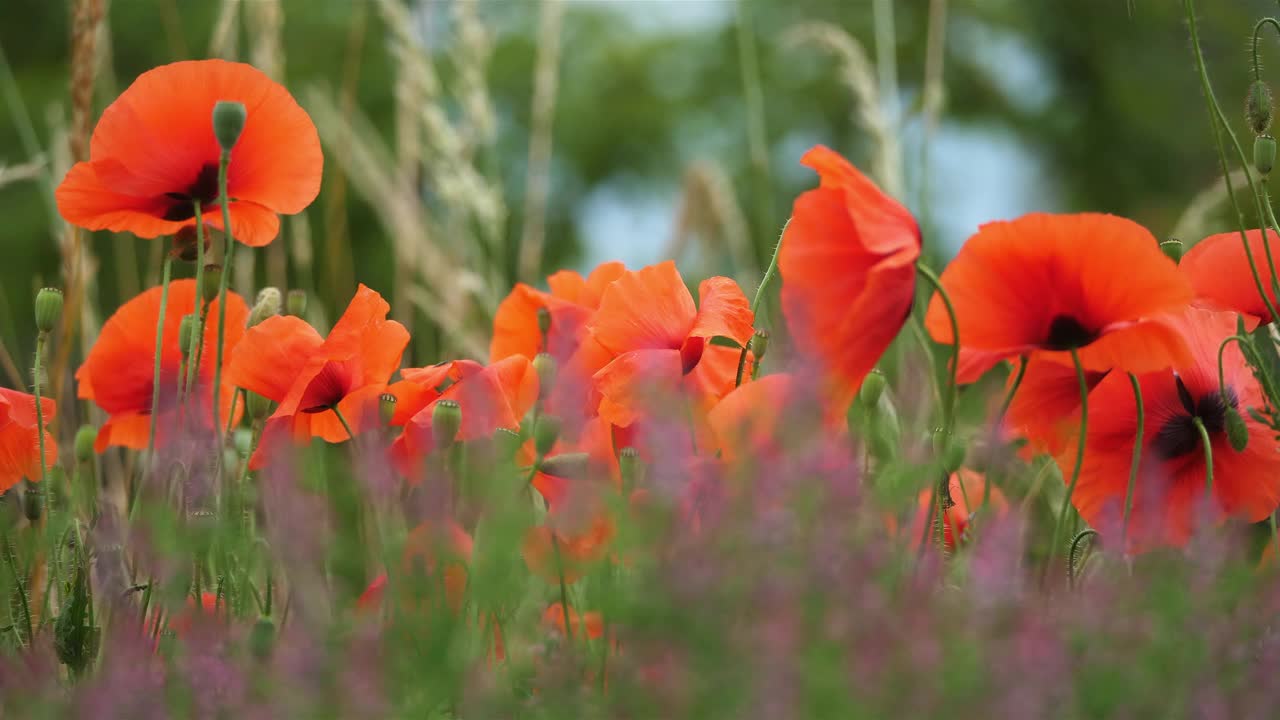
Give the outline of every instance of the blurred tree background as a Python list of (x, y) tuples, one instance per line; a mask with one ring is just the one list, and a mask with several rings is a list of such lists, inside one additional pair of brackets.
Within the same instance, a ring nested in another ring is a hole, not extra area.
[[(514, 279), (538, 282), (548, 272), (616, 257), (635, 265), (677, 254), (689, 276), (728, 271), (750, 286), (759, 278), (793, 197), (816, 181), (797, 159), (816, 142), (837, 148), (892, 188), (895, 160), (905, 177), (897, 192), (924, 220), (927, 247), (940, 259), (950, 255), (979, 222), (1037, 209), (1106, 211), (1132, 217), (1164, 237), (1180, 224), (1196, 233), (1227, 227), (1220, 206), (1188, 219), (1183, 211), (1220, 176), (1180, 4), (1166, 0), (770, 0), (657, 0), (569, 1), (556, 24), (548, 24), (542, 3), (498, 0), (458, 8), (462, 0), (220, 0), (110, 0), (99, 36), (94, 116), (142, 71), (173, 60), (218, 56), (264, 63), (316, 117), (327, 149), (322, 196), (254, 266), (257, 277), (237, 280), (242, 293), (268, 282), (310, 289), (330, 311), (343, 305), (359, 280), (391, 296), (401, 266), (422, 267), (406, 297), (416, 320), (413, 364), (483, 347), (439, 326), (454, 308), (476, 327)], [(50, 195), (66, 168), (74, 1), (0, 0), (0, 214), (5, 223), (0, 280), (0, 340), (19, 367), (32, 349), (31, 298), (41, 284), (59, 284), (61, 228)], [(1241, 108), (1250, 76), (1248, 39), (1255, 19), (1280, 9), (1267, 0), (1200, 0), (1203, 41), (1215, 87), (1248, 150)], [(559, 49), (546, 189), (545, 254), (535, 272), (518, 261), (524, 235), (530, 145), (536, 135), (535, 71), (549, 41)], [(89, 297), (100, 322), (121, 300), (152, 282), (163, 243), (95, 233), (86, 243), (95, 260)], [(419, 237), (376, 181), (379, 164), (394, 178), (401, 172), (431, 229)], [(940, 50), (941, 92), (937, 127), (923, 117), (930, 100), (924, 84), (931, 49)], [(417, 145), (445, 144), (431, 120), (445, 117), (458, 134), (462, 148), (425, 150), (418, 165), (400, 162)], [(430, 66), (435, 84), (405, 85), (406, 47)], [(405, 145), (405, 104), (436, 109)], [(898, 153), (868, 127), (868, 117), (882, 119)], [(1263, 58), (1280, 58), (1280, 38), (1265, 36)], [(464, 213), (447, 208), (482, 197), (487, 183), (493, 196)], [(439, 249), (410, 263), (403, 255), (421, 245)], [(453, 175), (456, 157), (474, 164), (477, 173)], [(382, 147), (369, 166), (361, 166), (361, 147)], [(466, 16), (477, 18), (484, 33), (467, 35)], [(474, 295), (469, 304), (451, 304), (460, 291)], [(859, 72), (859, 50), (875, 65)]]

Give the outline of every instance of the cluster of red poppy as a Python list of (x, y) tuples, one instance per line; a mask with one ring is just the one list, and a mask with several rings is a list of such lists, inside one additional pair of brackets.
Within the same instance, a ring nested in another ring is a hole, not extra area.
[[(834, 151), (818, 146), (801, 160), (819, 174), (819, 186), (798, 196), (777, 257), (793, 373), (760, 374), (768, 335), (758, 328), (754, 304), (733, 279), (718, 276), (701, 282), (695, 299), (672, 261), (633, 270), (608, 262), (585, 276), (565, 270), (548, 277), (546, 291), (519, 283), (497, 308), (488, 364), (464, 358), (419, 368), (400, 368), (410, 337), (379, 293), (363, 285), (326, 337), (299, 317), (253, 313), (241, 296), (228, 292), (224, 312), (189, 279), (150, 289), (124, 304), (106, 323), (78, 373), (79, 393), (109, 415), (97, 434), (97, 448), (164, 446), (174, 428), (239, 424), (246, 408), (262, 430), (248, 467), (261, 469), (317, 438), (336, 444), (369, 432), (390, 433), (386, 459), (410, 486), (432, 481), (456, 445), (491, 441), (494, 455), (508, 454), (546, 503), (547, 514), (524, 538), (521, 552), (533, 573), (567, 584), (610, 554), (615, 531), (608, 497), (626, 491), (633, 506), (644, 496), (623, 482), (622, 457), (648, 461), (672, 449), (657, 430), (676, 426), (691, 459), (731, 463), (780, 450), (781, 416), (797, 384), (817, 384), (811, 403), (821, 432), (839, 438), (858, 390), (912, 314), (923, 238), (914, 217)], [(981, 227), (945, 271), (923, 321), (937, 343), (958, 347), (957, 380), (967, 384), (1006, 360), (1019, 363), (1003, 428), (1056, 458), (1075, 489), (1070, 501), (1096, 527), (1122, 514), (1133, 475), (1131, 549), (1187, 540), (1212, 467), (1212, 509), (1256, 522), (1280, 505), (1280, 456), (1271, 430), (1249, 412), (1267, 403), (1238, 347), (1218, 348), (1237, 328), (1274, 320), (1266, 309), (1278, 300), (1255, 293), (1239, 235), (1208, 237), (1176, 265), (1142, 226), (1111, 215), (1033, 215)], [(239, 102), (246, 110), (226, 177), (232, 235), (247, 246), (266, 245), (279, 232), (278, 213), (300, 212), (318, 193), (322, 162), (316, 129), (287, 91), (248, 65), (204, 60), (168, 65), (144, 74), (107, 109), (93, 135), (90, 160), (74, 166), (56, 192), (59, 210), (70, 223), (152, 237), (223, 224), (216, 177), (222, 151), (209, 120), (216, 102)], [(33, 398), (0, 390), (0, 488), (40, 474)], [(445, 588), (451, 606), (460, 601), (471, 540), (462, 518), (415, 529), (408, 555), (432, 565), (446, 552)], [(1004, 496), (965, 469), (953, 475), (945, 542), (963, 538), (976, 491), (1002, 509)], [(197, 349), (180, 347), (183, 317), (209, 316)], [(1228, 427), (1242, 418), (1248, 444), (1228, 441)], [(378, 604), (386, 577), (373, 584), (361, 604)], [(1266, 243), (1252, 232), (1247, 245), (1256, 256)], [(1082, 458), (1074, 447), (1085, 424)], [(45, 457), (57, 457), (51, 435)]]

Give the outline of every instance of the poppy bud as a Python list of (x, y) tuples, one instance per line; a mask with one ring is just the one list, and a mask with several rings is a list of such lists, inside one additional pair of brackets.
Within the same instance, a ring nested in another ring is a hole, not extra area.
[(256, 659), (263, 660), (270, 656), (274, 646), (276, 631), (274, 623), (268, 618), (260, 618), (254, 625), (250, 633), (249, 644), (251, 652)]
[(558, 370), (556, 360), (550, 355), (546, 353), (538, 353), (534, 358), (532, 363), (539, 380), (539, 393), (541, 398), (546, 398), (550, 395), (555, 383)]
[(637, 450), (629, 446), (622, 449), (619, 453), (619, 464), (620, 474), (625, 488), (633, 488), (641, 480), (644, 467)]
[(1159, 242), (1159, 246), (1162, 252), (1176, 263), (1179, 263), (1183, 254), (1183, 244), (1178, 238), (1171, 238), (1171, 239)]
[(872, 408), (876, 406), (883, 391), (886, 385), (886, 381), (882, 373), (877, 370), (872, 370), (864, 379), (858, 395), (859, 400), (866, 408)]
[(270, 317), (281, 314), (282, 298), (279, 288), (269, 286), (262, 289), (257, 296), (249, 318), (249, 327), (256, 326)]
[(552, 319), (550, 311), (544, 307), (540, 307), (537, 311), (537, 321), (540, 334), (545, 337), (551, 329)]
[(942, 429), (937, 429), (933, 436), (933, 444), (935, 453), (939, 460), (945, 473), (949, 475), (959, 470), (964, 461), (966, 452), (964, 446), (954, 435)]
[(1272, 93), (1268, 85), (1263, 80), (1256, 80), (1250, 86), (1246, 101), (1246, 119), (1250, 128), (1256, 136), (1261, 136), (1266, 134), (1270, 126), (1272, 118)]
[(223, 269), (222, 265), (214, 263), (208, 263), (204, 266), (203, 291), (203, 299), (205, 304), (209, 304), (216, 300), (219, 294), (222, 274)]
[(91, 462), (96, 452), (95, 447), (97, 436), (97, 429), (89, 425), (83, 425), (78, 430), (75, 436), (74, 445), (75, 456), (78, 462)]
[(301, 317), (305, 314), (308, 301), (308, 297), (305, 290), (297, 289), (293, 289), (288, 292), (287, 299), (287, 313), (292, 316)]
[(535, 448), (539, 456), (545, 455), (550, 452), (559, 438), (562, 426), (561, 419), (553, 415), (542, 414), (537, 417), (534, 427)]
[(52, 332), (58, 321), (63, 305), (63, 294), (61, 290), (54, 288), (43, 288), (38, 292), (35, 303), (35, 318), (37, 329), (43, 333)]
[(194, 314), (186, 314), (181, 320), (179, 328), (179, 348), (184, 356), (189, 355), (193, 349), (196, 324), (198, 320)]
[(494, 450), (500, 460), (507, 461), (512, 459), (518, 451), (523, 443), (521, 436), (517, 433), (505, 428), (498, 428), (494, 433), (493, 438)]
[(256, 421), (262, 420), (269, 416), (272, 410), (272, 401), (269, 399), (257, 393), (250, 391), (245, 391), (246, 401), (246, 407), (251, 418)]
[(439, 400), (433, 410), (432, 419), (432, 430), (435, 444), (438, 449), (446, 448), (452, 445), (456, 438), (462, 422), (462, 412), (459, 405), (455, 400)]
[(390, 425), (395, 413), (397, 400), (396, 395), (389, 393), (382, 393), (379, 397), (379, 404), (380, 416), (384, 425)]
[(33, 486), (29, 486), (25, 490), (22, 497), (22, 506), (25, 517), (32, 523), (37, 522), (43, 514), (44, 506), (43, 492), (39, 489)]
[(247, 113), (243, 103), (231, 101), (218, 101), (213, 108), (212, 117), (212, 123), (215, 136), (223, 152), (229, 153), (233, 148), (238, 140), (244, 128)]
[(1263, 135), (1256, 138), (1254, 144), (1254, 164), (1259, 173), (1265, 176), (1269, 174), (1274, 166), (1276, 154), (1276, 142), (1274, 138), (1268, 135)]
[(1249, 432), (1244, 420), (1236, 407), (1226, 404), (1225, 423), (1226, 431), (1231, 447), (1237, 452), (1242, 452), (1246, 449), (1249, 439)]
[(750, 348), (755, 358), (757, 364), (764, 358), (768, 349), (770, 336), (767, 330), (761, 329), (756, 329), (750, 343)]
[(565, 453), (548, 458), (541, 464), (540, 468), (544, 473), (558, 477), (569, 479), (582, 479), (587, 476), (589, 465), (589, 455), (585, 453)]

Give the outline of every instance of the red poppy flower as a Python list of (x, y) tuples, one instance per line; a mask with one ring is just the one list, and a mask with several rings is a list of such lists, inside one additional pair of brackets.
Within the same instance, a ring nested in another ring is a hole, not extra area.
[(794, 381), (790, 374), (769, 375), (734, 389), (715, 405), (708, 414), (708, 422), (716, 442), (715, 447), (726, 461), (732, 462), (739, 458), (756, 456), (765, 448), (776, 448), (785, 403), (791, 395)]
[(250, 463), (255, 470), (263, 465), (274, 446), (283, 438), (292, 437), (296, 444), (305, 444), (316, 436), (332, 443), (347, 441), (349, 435), (334, 409), (340, 412), (354, 434), (378, 422), (378, 398), (398, 367), (410, 335), (400, 323), (385, 319), (391, 307), (377, 292), (361, 284), (346, 311), (325, 339), (301, 318), (275, 315), (247, 331), (243, 341), (232, 354), (226, 378), (234, 385), (280, 403), (266, 423), (259, 446)]
[(624, 274), (605, 289), (598, 309), (586, 325), (591, 337), (612, 359), (593, 376), (593, 384), (600, 397), (598, 414), (612, 424), (627, 427), (643, 416), (673, 409), (669, 401), (682, 395), (700, 406), (712, 402), (733, 389), (740, 350), (709, 344), (711, 337), (724, 336), (744, 345), (753, 335), (753, 317), (748, 300), (735, 282), (725, 277), (708, 278), (699, 286), (700, 306), (696, 305), (673, 262), (669, 261)]
[[(1128, 546), (1138, 550), (1161, 544), (1183, 545), (1192, 533), (1198, 506), (1205, 501), (1206, 469), (1202, 440), (1191, 418), (1200, 417), (1211, 440), (1214, 474), (1211, 511), (1218, 515), (1235, 515), (1252, 522), (1266, 518), (1280, 503), (1280, 452), (1270, 430), (1250, 418), (1244, 409), (1263, 406), (1265, 401), (1259, 386), (1235, 344), (1227, 346), (1223, 361), (1227, 399), (1244, 417), (1249, 437), (1245, 451), (1235, 452), (1226, 437), (1226, 409), (1218, 385), (1217, 355), (1220, 342), (1236, 331), (1236, 314), (1189, 308), (1177, 323), (1190, 349), (1192, 359), (1171, 369), (1139, 375), (1145, 407), (1142, 459), (1134, 493)], [(1086, 453), (1073, 501), (1083, 518), (1096, 528), (1107, 522), (1120, 525), (1137, 427), (1135, 402), (1127, 376), (1113, 372), (1090, 394)], [(1068, 468), (1074, 461), (1074, 451), (1059, 463)]]
[[(573, 271), (560, 271), (548, 277), (549, 293), (519, 282), (499, 305), (494, 318), (494, 334), (491, 342), (490, 361), (497, 361), (516, 354), (532, 359), (540, 352), (550, 353), (563, 366), (575, 352), (585, 332), (584, 324), (599, 306), (604, 289), (627, 271), (621, 262), (609, 262), (599, 266), (585, 278)], [(548, 313), (550, 324), (544, 336), (537, 316), (542, 309)]]
[[(993, 485), (988, 489), (985, 475), (968, 469), (962, 469), (950, 475), (948, 487), (951, 499), (954, 504), (944, 512), (944, 543), (948, 551), (953, 551), (957, 548), (956, 538), (963, 544), (973, 514), (982, 506), (985, 495), (988, 511), (1000, 517), (1008, 512), (1009, 504), (1003, 493)], [(909, 538), (918, 539), (923, 535), (925, 522), (936, 523), (937, 519), (936, 498), (931, 490), (922, 490), (918, 497), (918, 506)], [(936, 537), (936, 525), (934, 525), (934, 537)]]
[(791, 219), (782, 238), (778, 267), (783, 281), (781, 296), (784, 314), (797, 349), (824, 367), (833, 412), (844, 412), (865, 377), (903, 326), (913, 304), (915, 267), (922, 245), (920, 230), (912, 215), (836, 152), (819, 145), (802, 156), (801, 163), (819, 172), (821, 186), (800, 195), (795, 201)]
[[(473, 552), (473, 539), (456, 521), (448, 520), (443, 527), (425, 523), (415, 527), (406, 540), (401, 563), (401, 573), (407, 577), (417, 574), (430, 580), (443, 564), (441, 579), (447, 605), (455, 613), (461, 609), (469, 577), (468, 565)], [(365, 612), (373, 611), (382, 607), (388, 578), (385, 572), (376, 577), (356, 601), (357, 610)], [(421, 602), (421, 598), (415, 596), (407, 586), (402, 597), (402, 607), (411, 607)], [(421, 586), (425, 588), (438, 587), (433, 581)]]
[[(621, 474), (612, 431), (610, 426), (600, 418), (593, 418), (586, 422), (576, 438), (562, 436), (547, 455), (548, 458), (580, 453), (586, 456), (579, 476), (571, 476), (567, 473), (556, 474), (555, 468), (538, 470), (531, 483), (545, 500), (550, 508), (554, 508), (574, 491), (574, 485), (584, 482), (602, 484), (616, 489), (621, 487)], [(535, 457), (532, 438), (523, 448), (519, 457), (523, 462), (532, 465)]]
[[(39, 427), (34, 396), (5, 388), (0, 388), (0, 493), (8, 490), (24, 477), (36, 481), (42, 478), (39, 445)], [(57, 461), (57, 447), (52, 434), (45, 429), (44, 433), (45, 451), (45, 466), (52, 467)], [(57, 403), (48, 398), (41, 398), (41, 408), (46, 429), (55, 416)]]
[(243, 130), (233, 151), (227, 178), (234, 238), (249, 246), (267, 245), (279, 232), (279, 215), (301, 212), (318, 195), (323, 163), (318, 133), (307, 114), (284, 88), (250, 65), (216, 60), (176, 62), (143, 73), (105, 110), (90, 140), (90, 159), (73, 166), (55, 193), (59, 211), (66, 222), (92, 230), (126, 231), (145, 238), (176, 234), (181, 228), (194, 226), (194, 201), (200, 201), (204, 224), (222, 229), (217, 183), (220, 149), (212, 128), (212, 110), (218, 101), (242, 102), (247, 112)]
[[(1239, 232), (1211, 235), (1195, 244), (1182, 258), (1179, 267), (1195, 292), (1197, 304), (1208, 309), (1237, 311), (1271, 323), (1273, 319), (1254, 281)], [(1251, 230), (1246, 233), (1249, 248), (1261, 281), (1273, 305), (1278, 302), (1275, 293), (1271, 291), (1270, 272), (1267, 262), (1262, 230)], [(1267, 241), (1274, 260), (1280, 263), (1280, 237), (1268, 232)]]
[(543, 625), (564, 635), (566, 630), (565, 620), (566, 613), (569, 617), (569, 625), (572, 637), (581, 637), (581, 627), (585, 625), (587, 637), (594, 640), (602, 637), (604, 633), (604, 625), (601, 613), (591, 611), (581, 614), (571, 607), (566, 612), (562, 603), (556, 601), (546, 609), (541, 617)]
[[(1079, 382), (1074, 367), (1060, 364), (1033, 354), (1028, 360), (1022, 381), (1009, 406), (1005, 421), (1006, 427), (1015, 434), (1028, 438), (1030, 451), (1056, 454), (1072, 447), (1072, 438), (1078, 438), (1079, 416), (1081, 401)], [(1087, 390), (1091, 391), (1107, 376), (1108, 372), (1084, 370)], [(1008, 378), (1007, 385), (1011, 385), (1017, 374), (1015, 370)]]
[(593, 565), (605, 559), (616, 532), (616, 525), (605, 501), (602, 489), (578, 484), (565, 498), (550, 509), (543, 523), (530, 529), (524, 537), (521, 553), (529, 569), (549, 583), (558, 583), (562, 577), (566, 584), (572, 584), (585, 575)]
[[(85, 361), (76, 373), (79, 398), (92, 400), (110, 416), (97, 433), (96, 449), (101, 452), (111, 445), (141, 450), (147, 447), (150, 433), (157, 326), (163, 287), (153, 287), (125, 303), (104, 324)], [(160, 415), (157, 419), (157, 443), (162, 444), (179, 423), (178, 386), (184, 363), (178, 342), (179, 330), (183, 316), (193, 313), (196, 307), (196, 286), (193, 279), (173, 281), (169, 286), (161, 353)], [(204, 427), (212, 427), (212, 389), (217, 343), (217, 322), (208, 322), (205, 329), (196, 396), (200, 410), (186, 409), (186, 419), (197, 417)], [(250, 310), (240, 295), (228, 292), (223, 357), (233, 354), (239, 345)], [(222, 419), (228, 417), (235, 387), (225, 376), (219, 395)], [(209, 318), (219, 317), (217, 300), (210, 305)]]
[[(412, 479), (417, 477), (416, 470), (419, 462), (434, 450), (433, 422), (435, 408), (439, 400), (452, 400), (458, 403), (462, 420), (455, 440), (462, 442), (489, 437), (499, 428), (518, 431), (522, 419), (532, 408), (538, 396), (538, 378), (530, 360), (522, 355), (515, 355), (483, 368), (467, 360), (453, 365), (449, 370), (457, 373), (457, 379), (407, 420), (404, 429), (391, 446), (392, 458), (403, 473)], [(415, 377), (422, 382), (432, 382), (439, 373), (438, 367), (404, 372), (405, 377)], [(392, 389), (398, 393), (419, 393), (398, 382)], [(411, 383), (423, 386), (417, 382), (406, 380)]]
[[(1015, 220), (987, 223), (965, 243), (940, 278), (954, 305), (963, 348), (987, 355), (987, 359), (1017, 357), (1034, 351), (1055, 362), (1071, 365), (1069, 349), (1078, 349), (1082, 367), (1091, 370), (1153, 371), (1189, 360), (1182, 338), (1161, 313), (1178, 310), (1191, 301), (1191, 288), (1148, 231), (1130, 220), (1103, 214), (1057, 215), (1034, 213)], [(939, 343), (954, 343), (948, 315), (940, 296), (934, 294), (926, 318), (927, 329)]]

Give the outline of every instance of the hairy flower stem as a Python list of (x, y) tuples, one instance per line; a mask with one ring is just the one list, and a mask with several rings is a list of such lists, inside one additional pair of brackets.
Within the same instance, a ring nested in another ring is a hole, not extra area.
[(1195, 16), (1194, 0), (1184, 0), (1183, 5), (1189, 29), (1194, 60), (1210, 115), (1222, 173), (1229, 200), (1236, 214), (1238, 230), (1255, 286), (1272, 317), (1278, 317), (1274, 305), (1261, 280), (1253, 254), (1249, 246), (1245, 219), (1230, 178), (1230, 168), (1227, 157), (1227, 150), (1223, 134), (1230, 138), (1250, 190), (1256, 199), (1258, 218), (1264, 218), (1265, 214), (1258, 189), (1255, 184), (1249, 161), (1231, 128), (1214, 94), (1200, 44), (1197, 20)]
[(40, 457), (41, 478), (44, 490), (48, 491), (48, 465), (45, 452), (45, 422), (42, 405), (43, 367), (43, 360), (48, 339), (48, 332), (42, 330), (38, 333), (35, 352), (33, 372), (34, 378), (33, 385), (37, 423), (38, 450)]
[[(781, 231), (769, 264), (759, 284), (751, 304), (753, 319), (757, 316), (766, 291), (777, 271), (779, 255), (785, 233), (792, 219), (788, 218)], [(743, 347), (739, 359), (735, 385), (740, 385), (742, 378), (747, 355), (750, 345), (750, 340)]]
[(1003, 400), (999, 414), (997, 417), (997, 425), (1002, 423), (1023, 380), (1027, 368), (1028, 360), (1027, 356), (1023, 355), (1019, 360), (1019, 365), (1011, 387)]
[(957, 378), (960, 342), (960, 333), (956, 313), (951, 299), (948, 293), (942, 285), (937, 274), (922, 262), (917, 262), (916, 267), (918, 274), (925, 278), (942, 299), (946, 309), (951, 328), (952, 338), (949, 366), (949, 381), (945, 395), (943, 409), (943, 419), (945, 432), (949, 435), (954, 428), (955, 418), (955, 408), (958, 391), (958, 383)]
[(1137, 421), (1133, 452), (1123, 509), (1123, 514), (1121, 534), (1121, 544), (1127, 543), (1129, 519), (1131, 514), (1133, 497), (1143, 449), (1145, 422), (1145, 410), (1143, 397), (1140, 384), (1135, 374), (1128, 373), (1134, 396), (1137, 415)]
[(221, 208), (224, 232), (224, 247), (218, 297), (218, 316), (216, 350), (214, 361), (214, 391), (213, 414), (215, 431), (221, 431), (219, 397), (221, 382), (225, 337), (226, 307), (226, 298), (234, 253), (234, 241), (229, 208), (230, 200), (227, 187), (227, 176), (231, 155), (229, 151), (223, 150), (220, 157), (218, 180), (219, 201)]
[[(195, 301), (195, 307), (202, 308), (204, 292), (205, 237), (201, 202), (197, 199), (193, 199), (197, 236), (197, 255)], [(191, 397), (195, 390), (194, 386), (195, 380), (198, 375), (199, 353), (191, 353), (186, 372), (186, 379), (183, 385), (185, 393), (183, 401), (184, 405)], [(203, 345), (204, 335), (204, 313), (202, 309), (196, 313), (199, 320), (193, 332), (198, 344)]]
[(565, 626), (566, 637), (572, 641), (573, 635), (572, 627), (570, 621), (567, 586), (564, 575), (562, 556), (560, 550), (559, 541), (553, 529), (551, 533), (552, 546), (555, 558), (558, 578), (563, 618)]
[[(155, 349), (153, 363), (153, 385), (149, 427), (149, 435), (147, 453), (148, 463), (154, 464), (161, 386), (161, 360), (163, 348), (163, 337), (168, 301), (168, 292), (171, 279), (173, 256), (167, 253), (163, 262), (161, 296), (156, 329)], [(128, 503), (128, 513), (131, 520), (133, 517), (141, 485), (140, 481), (133, 486)]]
[(23, 618), (26, 628), (26, 643), (34, 643), (33, 624), (26, 586), (24, 578), (18, 567), (10, 536), (6, 533), (2, 536), (5, 561), (13, 578), (18, 594)]
[(1076, 459), (1061, 508), (1053, 528), (1049, 550), (1044, 567), (1042, 583), (1047, 577), (1049, 567), (1052, 563), (1053, 553), (1059, 545), (1068, 514), (1073, 506), (1072, 501), (1083, 463), (1085, 453), (1088, 427), (1088, 387), (1077, 349), (1073, 348), (1070, 351), (1078, 382), (1081, 402), (1080, 412), (1081, 418)]
[(1214, 476), (1213, 459), (1211, 440), (1202, 420), (1199, 416), (1193, 416), (1192, 421), (1201, 439), (1205, 456), (1206, 478), (1206, 491), (1211, 497)]

